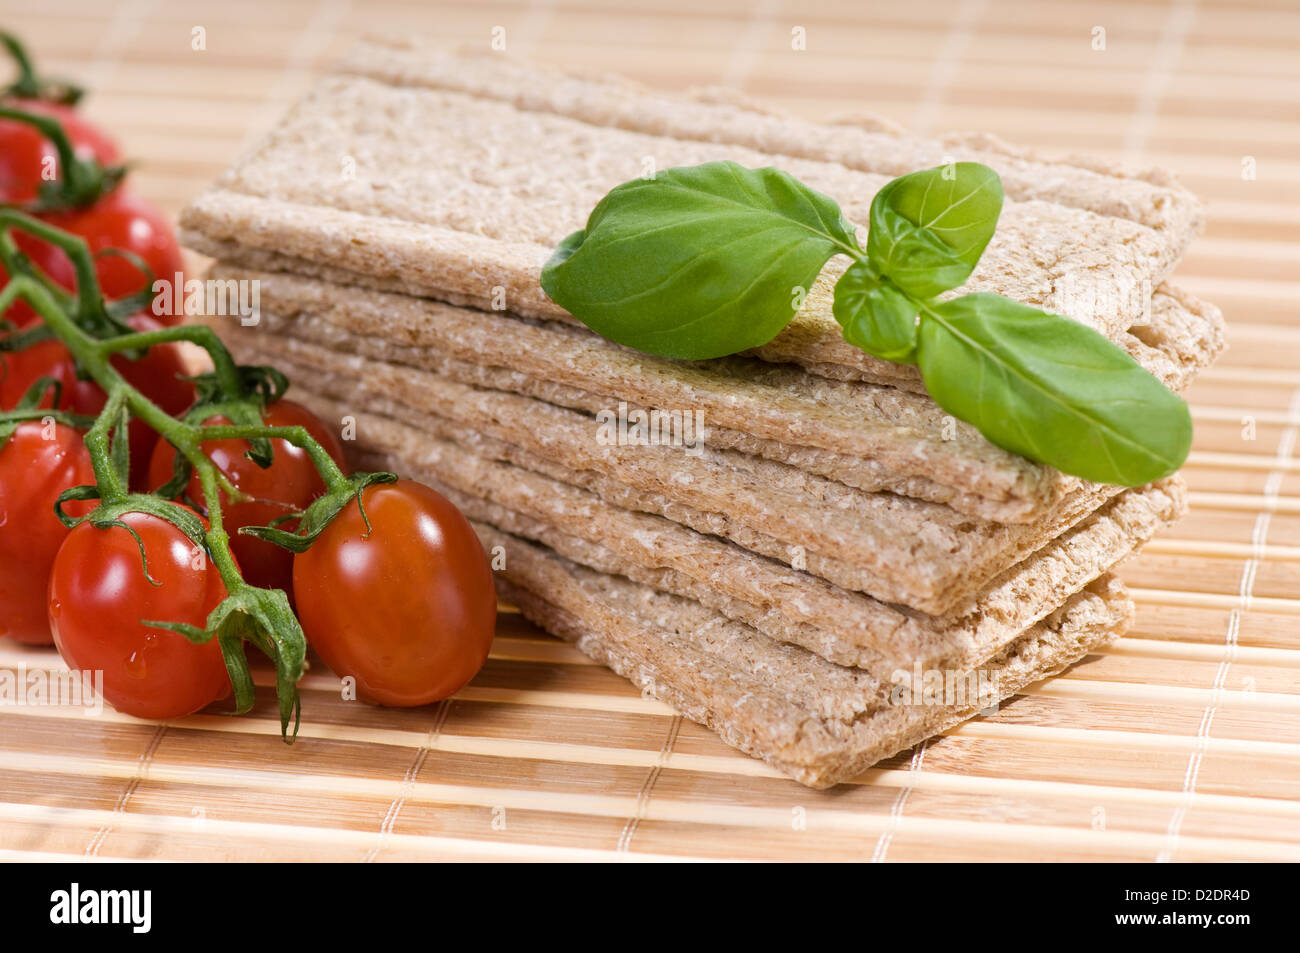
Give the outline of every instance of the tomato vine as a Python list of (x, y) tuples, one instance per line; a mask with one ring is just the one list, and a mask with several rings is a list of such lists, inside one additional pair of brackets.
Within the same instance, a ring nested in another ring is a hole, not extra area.
[[(221, 440), (248, 440), (248, 456), (260, 465), (270, 466), (275, 438), (303, 449), (319, 472), (326, 491), (302, 513), (295, 533), (274, 526), (242, 527), (239, 532), (260, 537), (295, 552), (303, 552), (340, 511), (372, 484), (397, 481), (393, 473), (346, 473), (303, 426), (265, 426), (261, 420), (268, 402), (280, 396), (288, 383), (270, 369), (240, 367), (210, 327), (192, 325), (136, 332), (104, 302), (96, 275), (94, 258), (85, 240), (18, 211), (0, 209), (0, 261), (11, 278), (0, 294), (0, 315), (23, 299), (43, 321), (26, 339), (54, 336), (71, 352), (80, 370), (103, 389), (108, 399), (85, 436), (96, 482), (62, 492), (55, 510), (69, 529), (86, 522), (98, 528), (120, 527), (133, 532), (124, 517), (139, 512), (167, 521), (186, 535), (218, 571), (227, 593), (201, 627), (167, 620), (140, 620), (150, 627), (175, 632), (198, 644), (218, 641), (235, 694), (237, 712), (248, 712), (255, 698), (244, 643), (251, 643), (274, 661), (282, 735), (289, 741), (296, 734), (301, 713), (297, 685), (304, 668), (306, 638), (284, 590), (259, 588), (246, 581), (232, 553), (221, 502), (247, 498), (203, 452), (203, 443)], [(115, 355), (139, 356), (152, 347), (186, 341), (207, 351), (214, 369), (200, 380), (199, 401), (181, 418), (170, 415), (130, 383), (111, 363)], [(176, 485), (198, 476), (207, 521), (165, 494), (134, 493), (130, 488), (128, 422), (138, 418), (176, 449)], [(16, 230), (61, 248), (76, 269), (76, 291), (72, 295), (52, 285), (18, 253), (11, 233)], [(38, 411), (31, 406), (0, 414), (0, 426), (32, 418)], [(75, 501), (94, 501), (94, 509), (82, 516), (67, 515), (62, 505)], [(201, 422), (218, 415), (231, 423), (210, 426)]]

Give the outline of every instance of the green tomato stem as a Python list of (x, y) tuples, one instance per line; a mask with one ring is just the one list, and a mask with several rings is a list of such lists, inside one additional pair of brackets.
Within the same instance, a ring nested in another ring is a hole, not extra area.
[(26, 274), (38, 281), (54, 297), (61, 307), (66, 308), (72, 307), (76, 299), (70, 292), (55, 283), (39, 269), (35, 267), (17, 245), (8, 229), (2, 229), (0, 233), (0, 263), (9, 275)]
[(197, 467), (208, 511), (209, 528), (206, 533), (206, 539), (213, 561), (229, 593), (234, 594), (242, 589), (252, 588), (243, 578), (230, 550), (230, 537), (224, 526), (223, 515), (220, 503), (221, 492), (218, 487), (216, 467), (209, 463), (208, 467)]
[(302, 426), (282, 427), (268, 426), (252, 427), (233, 425), (209, 425), (199, 429), (199, 441), (238, 439), (248, 439), (259, 437), (283, 440), (306, 451), (326, 484), (327, 491), (347, 491), (352, 485), (348, 478), (327, 451)]
[(84, 239), (15, 210), (0, 208), (0, 229), (8, 233), (10, 228), (17, 228), (58, 247), (72, 262), (75, 273), (77, 323), (97, 331), (103, 329), (103, 337), (113, 333), (126, 333), (131, 330), (125, 325), (111, 318), (107, 311), (94, 265), (94, 257)]
[(75, 105), (83, 95), (82, 87), (63, 81), (39, 77), (23, 44), (14, 34), (0, 31), (0, 45), (4, 46), (15, 66), (18, 74), (15, 80), (2, 92), (6, 96), (34, 99), (42, 99), (66, 105)]
[(91, 461), (101, 499), (110, 504), (120, 502), (130, 493), (117, 468), (113, 463), (110, 450), (110, 434), (119, 422), (123, 411), (127, 406), (127, 396), (123, 391), (117, 391), (111, 395), (94, 423), (85, 435), (84, 441), (90, 453)]
[(137, 350), (144, 350), (156, 345), (183, 341), (195, 344), (208, 352), (223, 393), (233, 397), (241, 393), (242, 387), (238, 366), (231, 355), (211, 328), (200, 325), (186, 325), (120, 336), (92, 342), (99, 352), (105, 355)]
[[(23, 275), (11, 281), (0, 296), (0, 306), (11, 293), (23, 295), (79, 362), (80, 366), (109, 394), (106, 404), (85, 439), (103, 499), (116, 502), (128, 493), (110, 460), (108, 436), (124, 406), (185, 456), (198, 475), (204, 492), (204, 504), (211, 527), (204, 540), (229, 592), (246, 585), (229, 550), (229, 536), (223, 528), (222, 493), (237, 500), (245, 497), (200, 449), (206, 428), (173, 418), (125, 380), (108, 360), (112, 353), (139, 345), (139, 339), (160, 335), (162, 340), (193, 340), (209, 344), (233, 367), (233, 359), (209, 329), (171, 329), (99, 341), (89, 336), (30, 278)], [(233, 427), (241, 438), (266, 437), (275, 427)], [(304, 430), (299, 438), (306, 443), (315, 443)], [(340, 473), (330, 460), (332, 472)], [(125, 340), (125, 347), (112, 346)], [(211, 340), (201, 333), (208, 330)], [(327, 459), (329, 454), (317, 446)]]
[[(9, 228), (19, 228), (61, 248), (72, 260), (77, 276), (76, 302), (49, 287), (27, 267), (12, 267), (8, 284), (0, 292), (0, 315), (21, 296), (76, 359), (79, 368), (107, 393), (106, 404), (84, 437), (95, 473), (103, 519), (136, 509), (161, 515), (204, 545), (229, 594), (208, 619), (206, 638), (218, 637), (243, 711), (252, 705), (251, 684), (239, 642), (245, 637), (269, 653), (276, 663), (282, 729), (288, 741), (290, 720), (296, 728), (299, 703), (295, 685), (302, 671), (306, 640), (283, 592), (253, 587), (243, 578), (230, 548), (230, 535), (224, 524), (223, 497), (236, 501), (247, 498), (202, 451), (204, 441), (242, 438), (268, 448), (258, 452), (269, 461), (271, 439), (281, 439), (307, 452), (327, 486), (325, 500), (335, 511), (369, 482), (392, 475), (361, 475), (349, 478), (305, 428), (259, 426), (264, 408), (255, 383), (246, 386), (240, 368), (211, 327), (187, 326), (136, 333), (110, 314), (101, 295), (90, 250), (83, 240), (11, 210), (0, 210), (0, 261), (20, 265)], [(128, 382), (111, 363), (112, 357), (184, 340), (206, 349), (213, 363), (216, 391), (182, 420), (172, 417)], [(154, 496), (132, 496), (127, 482), (126, 425), (130, 416), (140, 419), (182, 455), (199, 479), (208, 521), (199, 540), (198, 523), (186, 529), (185, 509)], [(198, 419), (221, 415), (235, 423), (205, 427)], [(205, 632), (172, 626), (192, 638), (205, 638)], [(110, 439), (115, 426), (121, 428), (120, 440)], [(305, 548), (311, 540), (289, 540)], [(317, 534), (321, 520), (312, 515)]]

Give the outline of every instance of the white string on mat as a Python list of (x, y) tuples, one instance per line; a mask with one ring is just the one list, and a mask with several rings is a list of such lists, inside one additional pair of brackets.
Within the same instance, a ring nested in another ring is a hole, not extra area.
[(416, 781), (429, 754), (436, 744), (449, 713), (452, 699), (445, 699), (439, 703), (435, 712), (433, 722), (423, 744), (417, 749), (416, 756), (404, 774), (401, 788), (390, 804), (381, 825), (376, 842), (362, 857), (361, 863), (372, 863), (389, 840), (402, 809), (414, 790)]
[(1196, 0), (1175, 0), (1164, 23), (1152, 58), (1138, 95), (1137, 106), (1131, 118), (1124, 140), (1124, 152), (1127, 163), (1135, 163), (1141, 159), (1171, 77), (1182, 55), (1187, 35), (1196, 16)]
[[(149, 741), (139, 758), (134, 773), (117, 799), (111, 813), (115, 817), (122, 815), (128, 803), (142, 781), (148, 777), (150, 765), (168, 726), (166, 722), (158, 724)], [(103, 844), (114, 828), (114, 823), (102, 824), (86, 847), (83, 853), (87, 858), (97, 856)]]
[(884, 863), (895, 832), (900, 824), (905, 805), (914, 788), (916, 779), (921, 771), (925, 753), (929, 744), (928, 738), (917, 746), (910, 761), (907, 783), (901, 788), (891, 808), (888, 825), (879, 837), (871, 858), (872, 863)]
[[(1173, 813), (1167, 827), (1168, 846), (1156, 855), (1156, 862), (1171, 862), (1176, 851), (1181, 830), (1195, 789), (1211, 730), (1226, 684), (1228, 670), (1236, 659), (1242, 615), (1250, 611), (1254, 597), (1253, 591), (1259, 566), (1266, 557), (1267, 537), (1274, 509), (1266, 506), (1257, 516), (1252, 533), (1252, 555), (1244, 561), (1239, 587), (1240, 605), (1230, 611), (1223, 657), (1216, 672), (1213, 688), (1214, 698), (1204, 711), (1198, 729), (1198, 746), (1189, 758), (1183, 785), (1184, 801)], [(1279, 462), (1289, 461), (1292, 457), (1300, 427), (1300, 388), (1293, 393), (1289, 408), (1289, 425), (1280, 438), (1277, 454)], [(1287, 470), (1284, 466), (1279, 466), (1269, 473), (1264, 486), (1264, 499), (1277, 500)]]
[(320, 0), (289, 48), (281, 71), (270, 85), (265, 99), (245, 128), (245, 133), (238, 151), (242, 153), (255, 141), (260, 139), (285, 110), (290, 99), (301, 92), (301, 87), (311, 78), (317, 59), (328, 50), (335, 35), (350, 13), (350, 3), (346, 0)]
[(762, 48), (764, 34), (771, 27), (773, 18), (784, 9), (781, 0), (758, 0), (739, 35), (733, 43), (725, 66), (719, 81), (721, 85), (729, 89), (738, 91), (743, 89), (758, 62)]
[(658, 759), (649, 772), (638, 795), (635, 810), (622, 829), (616, 848), (618, 853), (626, 853), (630, 851), (631, 843), (637, 828), (647, 812), (652, 789), (669, 760), (682, 724), (682, 715), (672, 715), (665, 739), (661, 747)]
[(507, 40), (511, 53), (531, 57), (538, 48), (540, 39), (550, 24), (554, 11), (554, 0), (530, 0), (524, 15), (512, 30)]
[(927, 81), (920, 100), (913, 113), (909, 129), (919, 135), (926, 135), (932, 131), (948, 93), (958, 74), (961, 60), (973, 39), (973, 30), (983, 15), (987, 5), (986, 0), (963, 0), (951, 18), (943, 40), (931, 64)]

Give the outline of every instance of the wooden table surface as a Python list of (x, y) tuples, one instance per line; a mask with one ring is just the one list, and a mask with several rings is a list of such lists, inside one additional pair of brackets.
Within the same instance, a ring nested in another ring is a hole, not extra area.
[[(1188, 467), (1194, 512), (1121, 572), (1139, 599), (1137, 627), (1109, 651), (831, 792), (812, 792), (781, 778), (514, 615), (504, 615), (493, 656), (481, 676), (455, 699), (423, 710), (387, 711), (341, 701), (334, 680), (319, 666), (304, 682), (304, 732), (292, 748), (280, 743), (268, 684), (256, 712), (240, 719), (209, 713), (161, 725), (55, 707), (0, 707), (0, 857), (275, 860), (746, 858), (891, 860), (958, 859), (1300, 859), (1300, 328), (1300, 5), (1285, 0), (1104, 2), (714, 2), (412, 2), (121, 0), (0, 0), (0, 22), (27, 38), (40, 62), (91, 87), (88, 114), (112, 128), (138, 163), (131, 185), (175, 214), (362, 32), (420, 33), (450, 44), (490, 44), (494, 28), (504, 28), (507, 56), (629, 75), (665, 89), (718, 83), (817, 118), (868, 110), (927, 132), (978, 129), (1058, 153), (1086, 151), (1169, 168), (1208, 202), (1210, 225), (1180, 267), (1176, 281), (1225, 309), (1231, 350), (1191, 391), (1198, 436)], [(0, 643), (0, 668), (59, 668), (57, 654)]]

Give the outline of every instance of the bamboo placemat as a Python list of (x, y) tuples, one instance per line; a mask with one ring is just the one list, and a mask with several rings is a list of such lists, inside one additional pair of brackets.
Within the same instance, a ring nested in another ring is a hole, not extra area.
[[(821, 3), (661, 0), (652, 4), (481, 0), (459, 4), (259, 0), (44, 3), (3, 0), (3, 24), (27, 37), (41, 62), (90, 85), (89, 114), (113, 128), (140, 163), (131, 184), (174, 213), (220, 171), (360, 32), (390, 30), (485, 46), (504, 27), (507, 55), (624, 74), (666, 88), (719, 83), (822, 118), (865, 109), (925, 130), (984, 129), (1044, 150), (1092, 152), (1170, 168), (1209, 202), (1210, 226), (1179, 269), (1179, 283), (1221, 305), (1230, 319), (1230, 351), (1191, 393), (1198, 437), (1189, 464), (1194, 512), (1122, 571), (1140, 602), (1137, 627), (1111, 650), (831, 792), (811, 792), (779, 777), (512, 614), (504, 617), (490, 664), (456, 699), (424, 710), (388, 711), (340, 701), (334, 680), (320, 666), (304, 681), (305, 728), (292, 749), (281, 745), (267, 684), (258, 711), (243, 719), (206, 714), (162, 725), (50, 707), (0, 708), (0, 858), (308, 859), (312, 860), (689, 858), (1175, 860), (1300, 858), (1300, 332), (1300, 57), (1300, 8), (1286, 0), (1050, 3), (964, 0), (910, 4)], [(0, 667), (59, 667), (57, 655), (0, 642)]]

